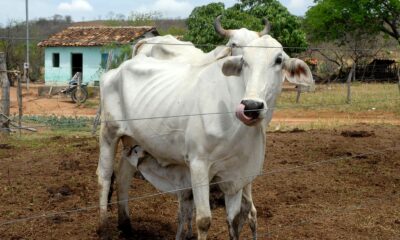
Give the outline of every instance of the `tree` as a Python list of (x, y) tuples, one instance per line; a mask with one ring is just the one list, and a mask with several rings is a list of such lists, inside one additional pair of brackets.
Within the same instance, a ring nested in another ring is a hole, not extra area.
[[(213, 49), (215, 44), (224, 44), (226, 40), (220, 37), (215, 31), (213, 27), (213, 22), (218, 15), (222, 15), (221, 24), (227, 29), (236, 29), (245, 27), (251, 30), (258, 31), (263, 29), (262, 19), (266, 18), (272, 23), (271, 35), (277, 39), (284, 47), (290, 47), (284, 51), (290, 53), (301, 50), (307, 46), (305, 37), (305, 33), (301, 29), (301, 20), (297, 17), (289, 13), (287, 9), (276, 0), (243, 0), (229, 8), (225, 9), (224, 3), (213, 3), (195, 8), (190, 15), (187, 21), (188, 31), (183, 39), (193, 42), (206, 51)], [(299, 48), (289, 48), (291, 47), (301, 47)]]
[(304, 23), (305, 30), (312, 41), (324, 41), (339, 40), (343, 41), (343, 36), (347, 36), (351, 34), (354, 36), (361, 36), (362, 34), (371, 35), (376, 35), (379, 33), (383, 33), (393, 38), (400, 44), (400, 0), (315, 0), (317, 4), (308, 10)]
[(304, 20), (304, 28), (307, 34), (308, 40), (321, 46), (329, 46), (329, 48), (321, 48), (317, 50), (326, 60), (338, 66), (338, 71), (329, 71), (339, 76), (348, 69), (349, 59), (358, 66), (365, 65), (378, 55), (384, 47), (391, 43), (390, 38), (400, 44), (399, 34), (400, 14), (400, 0), (315, 0), (317, 4), (308, 10)]

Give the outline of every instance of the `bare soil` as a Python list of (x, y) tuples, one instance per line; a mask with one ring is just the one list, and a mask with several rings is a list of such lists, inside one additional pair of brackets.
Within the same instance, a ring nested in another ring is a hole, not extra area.
[[(38, 96), (38, 88), (44, 85), (41, 84), (31, 84), (29, 92), (26, 90), (25, 85), (22, 89), (23, 101), (23, 115), (46, 115), (69, 116), (92, 116), (96, 115), (97, 106), (88, 107), (85, 105), (81, 105), (79, 106), (73, 102), (69, 96), (58, 94), (50, 97), (48, 96)], [(11, 105), (10, 112), (12, 114), (18, 114), (17, 87), (11, 87), (10, 92)]]
[[(329, 130), (295, 131), (268, 133), (266, 160), (264, 166), (265, 175), (258, 177), (253, 184), (254, 201), (258, 211), (258, 230), (260, 239), (400, 239), (400, 126), (359, 124)], [(98, 192), (96, 170), (98, 155), (98, 144), (96, 138), (79, 136), (41, 136), (31, 140), (27, 137), (0, 139), (0, 239), (97, 239), (96, 230), (98, 218), (97, 200)], [(132, 225), (134, 229), (133, 239), (174, 239), (177, 223), (177, 203), (174, 196), (162, 195), (130, 202)], [(213, 210), (212, 226), (209, 232), (210, 239), (228, 239), (224, 207)], [(158, 192), (144, 180), (132, 179), (130, 197), (137, 197)], [(88, 207), (87, 211), (79, 211), (66, 214), (60, 214), (1, 225), (10, 220), (56, 212), (79, 209)], [(112, 206), (111, 225), (110, 231), (114, 239), (124, 239), (117, 229), (116, 206)], [(242, 240), (252, 237), (247, 225), (242, 232)]]

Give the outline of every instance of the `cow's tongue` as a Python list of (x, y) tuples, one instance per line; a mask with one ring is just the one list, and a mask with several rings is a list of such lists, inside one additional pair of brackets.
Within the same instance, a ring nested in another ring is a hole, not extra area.
[(237, 107), (236, 112), (236, 117), (244, 123), (247, 124), (251, 124), (253, 121), (254, 120), (250, 117), (246, 116), (244, 112), (245, 109), (245, 105), (241, 104)]

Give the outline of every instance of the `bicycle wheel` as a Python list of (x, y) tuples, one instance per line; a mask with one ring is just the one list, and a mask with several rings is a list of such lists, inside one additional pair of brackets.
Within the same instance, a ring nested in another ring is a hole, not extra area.
[(76, 103), (83, 103), (87, 100), (88, 96), (88, 93), (86, 89), (81, 87), (82, 88), (77, 88), (71, 92), (71, 99)]

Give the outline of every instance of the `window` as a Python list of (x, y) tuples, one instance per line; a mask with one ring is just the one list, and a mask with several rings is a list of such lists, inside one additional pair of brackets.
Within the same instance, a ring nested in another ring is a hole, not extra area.
[(106, 53), (102, 53), (101, 56), (101, 67), (104, 69), (106, 69), (107, 66), (108, 56), (110, 54)]
[(52, 61), (53, 63), (53, 67), (57, 68), (60, 67), (60, 54), (58, 53), (53, 53), (53, 57)]

